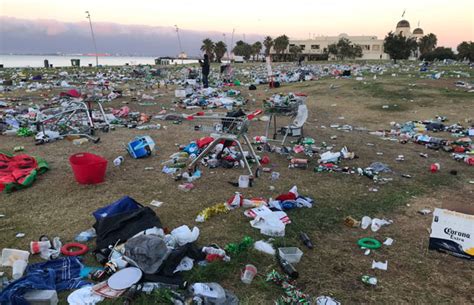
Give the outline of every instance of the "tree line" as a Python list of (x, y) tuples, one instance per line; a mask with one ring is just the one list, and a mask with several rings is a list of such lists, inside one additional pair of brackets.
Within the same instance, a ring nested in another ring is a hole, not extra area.
[[(389, 54), (390, 58), (394, 60), (407, 59), (415, 54), (420, 60), (434, 61), (435, 60), (453, 59), (474, 61), (474, 42), (470, 41), (464, 41), (457, 46), (457, 55), (449, 48), (437, 46), (437, 38), (435, 34), (431, 33), (420, 38), (418, 42), (414, 37), (407, 37), (400, 34), (389, 32), (385, 38), (383, 46), (385, 53)], [(252, 59), (256, 61), (264, 48), (264, 55), (269, 57), (272, 47), (275, 53), (271, 54), (273, 60), (280, 61), (296, 60), (301, 58), (302, 50), (300, 46), (294, 45), (289, 46), (289, 37), (285, 35), (281, 35), (274, 39), (270, 36), (266, 36), (262, 42), (258, 41), (252, 44), (250, 44), (242, 40), (237, 41), (231, 52), (237, 56), (241, 56), (246, 60)], [(339, 60), (359, 58), (364, 54), (360, 45), (354, 44), (348, 39), (343, 37), (338, 42), (328, 45), (328, 47), (323, 53), (327, 56), (332, 55)], [(201, 51), (209, 56), (210, 61), (220, 62), (228, 50), (226, 43), (222, 41), (214, 42), (208, 37), (202, 41)]]
[(406, 37), (400, 34), (389, 32), (384, 40), (384, 51), (395, 61), (401, 59), (408, 59), (412, 54), (416, 54), (420, 60), (424, 60), (428, 61), (449, 59), (466, 60), (470, 62), (474, 62), (474, 42), (470, 41), (469, 42), (465, 41), (461, 43), (457, 46), (457, 50), (458, 54), (456, 55), (451, 48), (441, 46), (437, 46), (437, 38), (435, 34), (431, 33), (420, 38), (421, 39), (417, 42), (415, 38), (410, 37)]
[[(246, 60), (252, 59), (256, 60), (264, 48), (264, 56), (269, 56), (272, 47), (277, 55), (283, 55), (289, 44), (289, 37), (285, 35), (281, 35), (274, 39), (270, 36), (266, 36), (263, 42), (258, 41), (252, 44), (250, 44), (242, 40), (237, 41), (233, 49), (231, 50), (234, 55), (241, 56)], [(214, 42), (209, 38), (207, 38), (202, 41), (202, 45), (200, 49), (203, 53), (208, 55), (211, 61), (221, 62), (222, 59), (228, 51), (226, 43), (222, 41)]]

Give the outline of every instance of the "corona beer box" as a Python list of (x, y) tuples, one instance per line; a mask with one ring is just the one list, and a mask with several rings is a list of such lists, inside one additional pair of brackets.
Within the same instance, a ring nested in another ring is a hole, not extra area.
[(443, 252), (448, 253), (457, 257), (464, 258), (470, 260), (474, 260), (474, 215), (466, 214), (445, 209), (436, 208), (433, 214), (433, 218), (429, 243), (429, 249), (437, 250)]

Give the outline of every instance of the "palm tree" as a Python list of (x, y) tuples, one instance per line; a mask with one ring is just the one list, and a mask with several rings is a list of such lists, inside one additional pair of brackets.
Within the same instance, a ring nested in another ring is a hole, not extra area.
[(300, 46), (298, 46), (294, 45), (289, 48), (289, 51), (293, 56), (295, 60), (298, 59), (298, 55), (301, 54), (302, 51)]
[(203, 52), (209, 56), (209, 60), (212, 61), (214, 57), (214, 47), (215, 47), (214, 43), (211, 39), (207, 38), (203, 40), (203, 44), (200, 49)]
[(264, 47), (265, 45), (265, 56), (269, 56), (270, 55), (270, 51), (274, 44), (273, 39), (269, 36), (265, 37), (265, 38), (263, 42)]
[(430, 34), (423, 36), (418, 43), (418, 45), (421, 55), (425, 55), (430, 52), (434, 50), (437, 44), (437, 38), (435, 34), (431, 33)]
[(289, 39), (286, 35), (282, 35), (274, 39), (274, 47), (275, 51), (278, 55), (282, 55), (287, 48), (289, 44)]
[(253, 59), (255, 62), (255, 58), (256, 54), (257, 56), (259, 55), (261, 51), (263, 46), (261, 42), (259, 41), (258, 41), (253, 44), (252, 45), (252, 51)]
[(225, 54), (227, 50), (227, 46), (226, 45), (223, 41), (220, 41), (216, 43), (214, 47), (214, 52), (216, 56), (216, 60), (217, 62), (221, 62), (221, 60)]

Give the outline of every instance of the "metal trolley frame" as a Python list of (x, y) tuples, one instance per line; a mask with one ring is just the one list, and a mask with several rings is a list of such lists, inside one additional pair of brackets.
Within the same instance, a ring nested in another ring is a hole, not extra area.
[(217, 145), (223, 141), (230, 141), (235, 142), (242, 156), (244, 156), (244, 152), (243, 147), (239, 140), (241, 137), (249, 149), (249, 153), (258, 166), (254, 174), (246, 158), (243, 157), (243, 161), (247, 170), (251, 178), (259, 176), (261, 171), (261, 165), (249, 139), (248, 134), (250, 123), (254, 118), (262, 113), (261, 109), (254, 112), (243, 117), (228, 117), (220, 115), (198, 115), (188, 116), (186, 120), (200, 122), (199, 129), (200, 131), (209, 132), (213, 140), (188, 166), (188, 171), (191, 173), (200, 160), (210, 153)]

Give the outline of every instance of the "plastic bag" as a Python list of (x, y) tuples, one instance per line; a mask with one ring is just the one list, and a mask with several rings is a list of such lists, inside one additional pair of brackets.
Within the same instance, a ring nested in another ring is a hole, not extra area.
[(273, 256), (276, 252), (274, 248), (273, 249), (273, 245), (265, 241), (261, 240), (256, 242), (255, 241), (254, 248), (257, 250), (262, 252)]
[(199, 236), (199, 228), (195, 227), (191, 231), (189, 227), (187, 225), (183, 225), (171, 231), (171, 235), (175, 238), (178, 245), (180, 246), (193, 242), (197, 240)]

